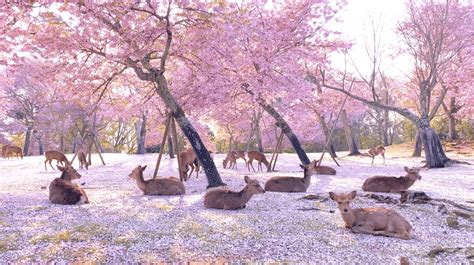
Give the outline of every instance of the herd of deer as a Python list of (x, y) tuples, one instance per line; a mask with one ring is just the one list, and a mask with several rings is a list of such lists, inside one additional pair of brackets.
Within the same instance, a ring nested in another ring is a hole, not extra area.
[[(318, 161), (314, 160), (309, 165), (299, 165), (303, 170), (303, 177), (276, 176), (269, 179), (262, 189), (258, 180), (245, 176), (244, 180), (247, 185), (240, 191), (232, 191), (225, 187), (214, 188), (206, 193), (204, 197), (204, 207), (209, 208), (232, 210), (245, 208), (247, 203), (253, 195), (268, 192), (306, 192), (311, 182), (311, 176), (317, 174), (335, 175), (336, 171), (330, 167), (318, 166)], [(409, 222), (394, 210), (383, 208), (351, 208), (349, 204), (356, 196), (356, 190), (346, 194), (329, 192), (329, 197), (336, 202), (347, 228), (356, 233), (363, 233), (409, 239), (413, 238), (413, 229)], [(45, 151), (45, 170), (48, 161), (52, 169), (51, 160), (57, 160), (57, 168), (62, 172), (60, 177), (53, 180), (49, 187), (49, 198), (52, 203), (59, 204), (68, 204), (89, 203), (86, 193), (80, 186), (70, 181), (81, 178), (80, 174), (73, 168), (64, 154), (55, 150)], [(143, 174), (147, 166), (136, 166), (128, 177), (135, 180), (139, 189), (146, 195), (183, 195), (186, 191), (183, 183), (178, 177), (159, 177), (145, 180)], [(363, 191), (398, 193), (405, 191), (413, 185), (415, 181), (421, 179), (418, 168), (405, 168), (406, 176), (402, 177), (375, 176), (366, 179), (362, 187)], [(263, 153), (252, 151), (247, 153), (247, 161), (245, 152), (231, 151), (227, 155), (223, 162), (224, 169), (228, 164), (230, 168), (236, 167), (236, 159), (241, 158), (245, 161), (249, 172), (253, 159), (264, 164), (269, 168), (269, 164)], [(189, 149), (180, 153), (181, 162), (180, 171), (186, 175), (186, 181), (195, 169), (197, 175), (199, 171), (199, 164), (193, 150)], [(77, 155), (81, 166), (89, 167), (83, 151), (79, 151)], [(369, 150), (370, 155), (384, 154), (383, 147)], [(6, 148), (8, 153), (15, 150)], [(191, 171), (188, 175), (189, 167), (191, 167)]]

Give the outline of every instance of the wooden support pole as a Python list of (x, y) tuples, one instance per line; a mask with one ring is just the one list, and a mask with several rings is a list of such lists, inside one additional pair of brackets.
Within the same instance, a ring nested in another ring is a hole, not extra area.
[(284, 134), (283, 129), (277, 139), (277, 143), (275, 148), (272, 154), (271, 160), (270, 162), (270, 166), (268, 170), (268, 172), (270, 172), (274, 170), (276, 162), (276, 158), (278, 155), (278, 151), (282, 142)]
[[(75, 159), (77, 155), (77, 150), (76, 153), (74, 153), (73, 157), (70, 162), (72, 164)], [(81, 144), (79, 145), (82, 147), (87, 137), (86, 135), (82, 140)]]
[(100, 150), (99, 145), (99, 144), (96, 137), (94, 135), (93, 138), (93, 142), (101, 160), (102, 164), (105, 165), (105, 163)]
[(178, 167), (180, 179), (182, 182), (186, 180), (187, 180), (187, 176), (184, 176), (182, 171), (181, 168), (182, 163), (181, 162), (181, 158), (178, 145), (178, 140), (176, 126), (175, 120), (172, 116), (171, 118), (171, 126), (173, 137), (176, 153), (177, 155)]
[(279, 153), (281, 152), (282, 144), (284, 137), (284, 133), (282, 132), (280, 136), (280, 138), (278, 144), (276, 151), (277, 149), (277, 151), (274, 162), (272, 167), (272, 171), (275, 171), (275, 168)]
[(159, 168), (161, 159), (164, 151), (164, 145), (165, 145), (168, 134), (171, 121), (171, 117), (169, 114), (165, 122), (165, 129), (160, 147), (160, 152), (156, 163), (155, 170), (153, 176), (153, 178), (156, 178)]

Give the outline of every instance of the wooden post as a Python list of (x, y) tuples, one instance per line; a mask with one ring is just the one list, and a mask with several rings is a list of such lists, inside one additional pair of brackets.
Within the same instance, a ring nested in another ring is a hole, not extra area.
[(156, 178), (159, 168), (161, 159), (164, 151), (164, 145), (165, 145), (169, 130), (171, 120), (171, 116), (169, 114), (168, 116), (165, 123), (165, 130), (161, 144), (160, 149), (160, 151), (155, 168), (154, 175), (153, 173), (153, 178)]
[(283, 138), (284, 134), (283, 129), (277, 139), (277, 143), (275, 148), (272, 154), (272, 157), (270, 162), (270, 166), (268, 170), (268, 172), (270, 172), (274, 170), (276, 162), (276, 160), (278, 156), (278, 151), (281, 145)]
[[(77, 151), (76, 151), (73, 156), (73, 157), (70, 162), (72, 164), (75, 159), (77, 155)], [(87, 134), (82, 140), (81, 144), (79, 145), (82, 147), (87, 137)]]
[(97, 141), (97, 139), (94, 134), (93, 138), (93, 142), (101, 160), (102, 164), (105, 165), (105, 163), (100, 150), (99, 145)]
[(284, 138), (284, 133), (282, 132), (280, 136), (277, 148), (277, 151), (274, 162), (273, 163), (272, 169), (270, 170), (275, 171), (275, 168), (279, 153), (280, 152), (281, 152), (282, 143)]
[(174, 144), (177, 156), (178, 166), (179, 173), (180, 179), (181, 181), (186, 180), (187, 180), (187, 176), (183, 176), (183, 174), (181, 168), (181, 159), (178, 144), (178, 139), (177, 134), (176, 125), (174, 117), (171, 117), (171, 127), (173, 136)]

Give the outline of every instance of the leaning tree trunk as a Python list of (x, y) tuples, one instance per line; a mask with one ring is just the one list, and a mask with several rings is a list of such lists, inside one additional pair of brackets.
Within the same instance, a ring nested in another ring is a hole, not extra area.
[(204, 169), (208, 180), (208, 188), (226, 185), (222, 181), (215, 165), (209, 153), (199, 135), (186, 116), (184, 112), (170, 92), (168, 88), (167, 80), (162, 73), (154, 77), (154, 81), (157, 85), (156, 88), (157, 93), (162, 99), (170, 110), (171, 114), (175, 119), (181, 130), (188, 140), (196, 154), (201, 165)]
[(418, 129), (416, 134), (415, 141), (415, 145), (414, 150), (412, 156), (413, 157), (419, 157), (421, 156), (422, 148), (422, 141), (421, 139), (419, 130)]
[(24, 156), (28, 156), (29, 152), (29, 148), (31, 140), (32, 127), (28, 127), (25, 134), (25, 139), (23, 148), (23, 152)]
[(430, 127), (428, 117), (425, 116), (419, 119), (417, 123), (418, 131), (424, 147), (426, 160), (426, 166), (429, 168), (437, 168), (446, 167), (448, 164), (448, 159), (446, 156), (441, 143), (439, 137), (433, 128)]
[(360, 154), (352, 129), (349, 124), (349, 122), (345, 108), (341, 113), (341, 118), (343, 125), (345, 133), (347, 143), (349, 150), (349, 155), (358, 155)]
[[(327, 142), (329, 137), (329, 129), (325, 120), (324, 115), (323, 117), (320, 113), (316, 113), (316, 114), (318, 118), (325, 137), (325, 142)], [(328, 142), (327, 150), (331, 157), (337, 157), (337, 154), (336, 154), (334, 145), (332, 139)]]

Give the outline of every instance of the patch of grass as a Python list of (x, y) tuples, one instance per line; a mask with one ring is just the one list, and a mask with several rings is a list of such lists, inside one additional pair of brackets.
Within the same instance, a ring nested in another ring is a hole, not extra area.
[(34, 206), (27, 208), (31, 211), (42, 211), (47, 209), (49, 207), (43, 206)]
[(18, 243), (20, 236), (20, 234), (18, 233), (11, 233), (4, 236), (5, 237), (0, 236), (0, 253), (2, 253), (15, 250), (18, 249)]
[(137, 235), (134, 231), (129, 231), (127, 234), (121, 235), (115, 238), (114, 239), (114, 243), (120, 245), (122, 245), (126, 247), (129, 247), (134, 244), (140, 241)]
[(152, 205), (154, 206), (152, 207), (154, 207), (166, 212), (170, 212), (174, 210), (175, 208), (175, 206), (166, 204), (156, 203)]
[(35, 236), (30, 239), (30, 243), (35, 244), (46, 242), (47, 243), (52, 243), (56, 244), (62, 242), (73, 242), (86, 241), (90, 240), (95, 237), (104, 237), (110, 235), (110, 231), (103, 226), (94, 223), (90, 224), (79, 225), (68, 230), (63, 230), (59, 232), (51, 234), (43, 234)]

